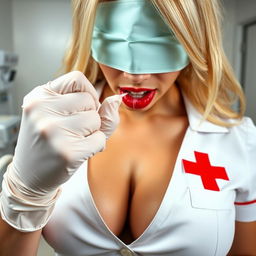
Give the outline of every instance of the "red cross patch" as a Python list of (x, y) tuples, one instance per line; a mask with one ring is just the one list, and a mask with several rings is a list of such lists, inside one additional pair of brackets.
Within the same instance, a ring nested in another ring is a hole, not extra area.
[(195, 151), (194, 151), (196, 162), (192, 162), (187, 160), (182, 160), (184, 168), (186, 173), (194, 174), (195, 175), (199, 175), (201, 178), (204, 188), (208, 190), (219, 191), (220, 191), (220, 189), (216, 181), (216, 179), (230, 180), (229, 179), (226, 172), (226, 171), (224, 167), (215, 166), (211, 166), (208, 154)]

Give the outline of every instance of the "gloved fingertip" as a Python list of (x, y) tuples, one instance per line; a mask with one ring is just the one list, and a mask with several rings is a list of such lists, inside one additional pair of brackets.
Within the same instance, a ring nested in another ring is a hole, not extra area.
[(120, 118), (119, 117), (119, 112), (118, 110), (120, 105), (122, 101), (122, 95), (112, 95), (114, 96), (107, 97), (103, 102), (98, 112), (100, 116), (101, 120), (101, 131), (105, 134), (107, 138), (109, 138), (117, 126), (119, 122)]
[(122, 97), (124, 96), (120, 95), (112, 95), (114, 96), (107, 97), (104, 101), (108, 102), (110, 104), (118, 104), (120, 105), (122, 101)]
[(103, 102), (98, 110), (98, 111), (101, 115), (102, 111), (105, 112), (107, 110), (113, 110), (117, 111), (122, 101), (122, 99), (123, 95), (112, 95), (114, 96), (107, 97)]

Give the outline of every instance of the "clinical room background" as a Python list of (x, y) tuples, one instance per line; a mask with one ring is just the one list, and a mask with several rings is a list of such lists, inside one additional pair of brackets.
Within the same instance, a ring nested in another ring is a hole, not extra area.
[[(21, 106), (23, 97), (36, 86), (43, 84), (57, 76), (65, 50), (68, 44), (71, 30), (71, 9), (70, 0), (0, 0), (0, 157), (7, 153), (12, 153), (18, 131), (17, 127), (19, 123), (21, 111)], [(246, 115), (250, 116), (256, 124), (256, 0), (223, 0), (224, 12), (223, 28), (224, 48), (229, 59), (238, 78), (242, 84), (247, 98), (247, 110)], [(42, 239), (38, 256), (52, 256), (53, 252)], [(6, 61), (2, 58), (10, 56), (14, 58), (10, 61)], [(0, 180), (2, 175), (0, 170)]]

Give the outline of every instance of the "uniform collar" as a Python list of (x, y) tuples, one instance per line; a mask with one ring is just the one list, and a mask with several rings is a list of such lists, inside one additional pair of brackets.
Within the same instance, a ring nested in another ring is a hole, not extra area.
[(229, 131), (230, 130), (226, 127), (220, 126), (212, 123), (206, 120), (204, 120), (202, 114), (198, 112), (188, 99), (183, 92), (183, 97), (188, 117), (189, 123), (190, 128), (195, 131), (197, 132), (210, 133), (228, 133)]

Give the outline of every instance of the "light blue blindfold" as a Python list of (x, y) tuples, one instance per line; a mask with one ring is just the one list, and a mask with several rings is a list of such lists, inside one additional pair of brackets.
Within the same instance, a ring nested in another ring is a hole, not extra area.
[(104, 2), (99, 4), (97, 11), (92, 42), (92, 56), (98, 62), (117, 69), (133, 74), (156, 73), (162, 73), (176, 71), (183, 69), (189, 62), (188, 56), (183, 47), (177, 40), (173, 33), (163, 20), (158, 11), (149, 0), (117, 0), (119, 1)]

